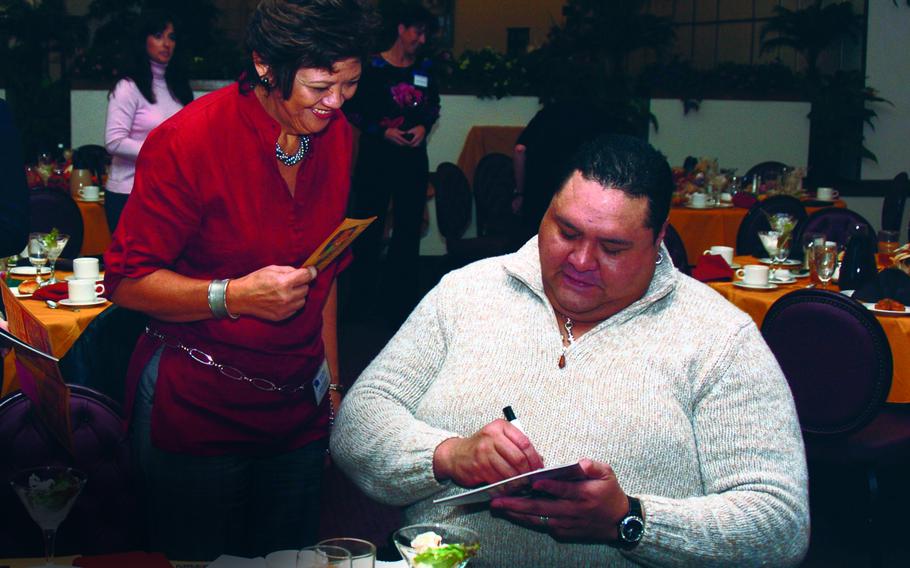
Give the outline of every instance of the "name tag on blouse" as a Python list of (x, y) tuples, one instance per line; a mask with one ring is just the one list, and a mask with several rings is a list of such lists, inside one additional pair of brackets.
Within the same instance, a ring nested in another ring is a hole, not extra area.
[(418, 87), (422, 87), (424, 88), (428, 87), (428, 76), (417, 73), (413, 73), (413, 84)]
[(328, 390), (331, 379), (329, 368), (326, 360), (324, 360), (322, 365), (313, 381), (313, 386), (316, 406), (320, 405), (323, 398)]

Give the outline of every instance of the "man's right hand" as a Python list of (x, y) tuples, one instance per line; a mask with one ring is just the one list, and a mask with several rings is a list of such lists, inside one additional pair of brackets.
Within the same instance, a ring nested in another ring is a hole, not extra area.
[(468, 438), (451, 438), (444, 441), (435, 449), (433, 460), (434, 474), (439, 481), (450, 479), (462, 487), (471, 487), (495, 482), (544, 467), (543, 461), (534, 448), (527, 436), (509, 422), (502, 419), (496, 419)]

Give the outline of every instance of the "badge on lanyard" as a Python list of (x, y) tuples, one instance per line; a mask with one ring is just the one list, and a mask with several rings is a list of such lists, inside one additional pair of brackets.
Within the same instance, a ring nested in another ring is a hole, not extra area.
[(328, 390), (331, 379), (330, 371), (326, 360), (325, 359), (313, 381), (313, 386), (316, 406), (319, 406), (325, 395)]
[(427, 76), (419, 73), (413, 73), (413, 83), (415, 86), (424, 88), (428, 87), (428, 83), (429, 81)]

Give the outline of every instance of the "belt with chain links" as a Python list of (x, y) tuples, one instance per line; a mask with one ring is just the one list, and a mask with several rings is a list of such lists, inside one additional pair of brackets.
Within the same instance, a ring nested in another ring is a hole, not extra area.
[(147, 325), (144, 332), (151, 337), (158, 340), (165, 347), (185, 352), (193, 360), (202, 365), (215, 368), (220, 374), (232, 380), (240, 382), (247, 382), (255, 388), (267, 392), (276, 392), (291, 394), (307, 389), (311, 383), (307, 382), (297, 385), (280, 385), (268, 379), (260, 377), (251, 377), (235, 367), (221, 364), (215, 361), (214, 357), (195, 347), (190, 347), (175, 339), (167, 336)]

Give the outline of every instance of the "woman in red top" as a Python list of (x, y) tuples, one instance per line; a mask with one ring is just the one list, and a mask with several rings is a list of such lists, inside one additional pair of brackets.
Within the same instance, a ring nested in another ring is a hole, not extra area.
[(151, 133), (138, 156), (134, 188), (106, 256), (106, 284), (116, 304), (146, 313), (152, 318), (133, 355), (127, 386), (131, 436), (148, 494), (150, 547), (171, 557), (206, 561), (225, 553), (249, 557), (310, 544), (316, 537), (321, 473), (331, 410), (327, 387), (337, 374), (336, 277), (351, 259), (344, 254), (319, 273), (302, 264), (344, 218), (349, 186), (352, 135), (340, 107), (355, 92), (374, 26), (372, 11), (363, 0), (263, 0), (250, 21), (247, 41), (252, 61), (238, 83), (196, 100)]

